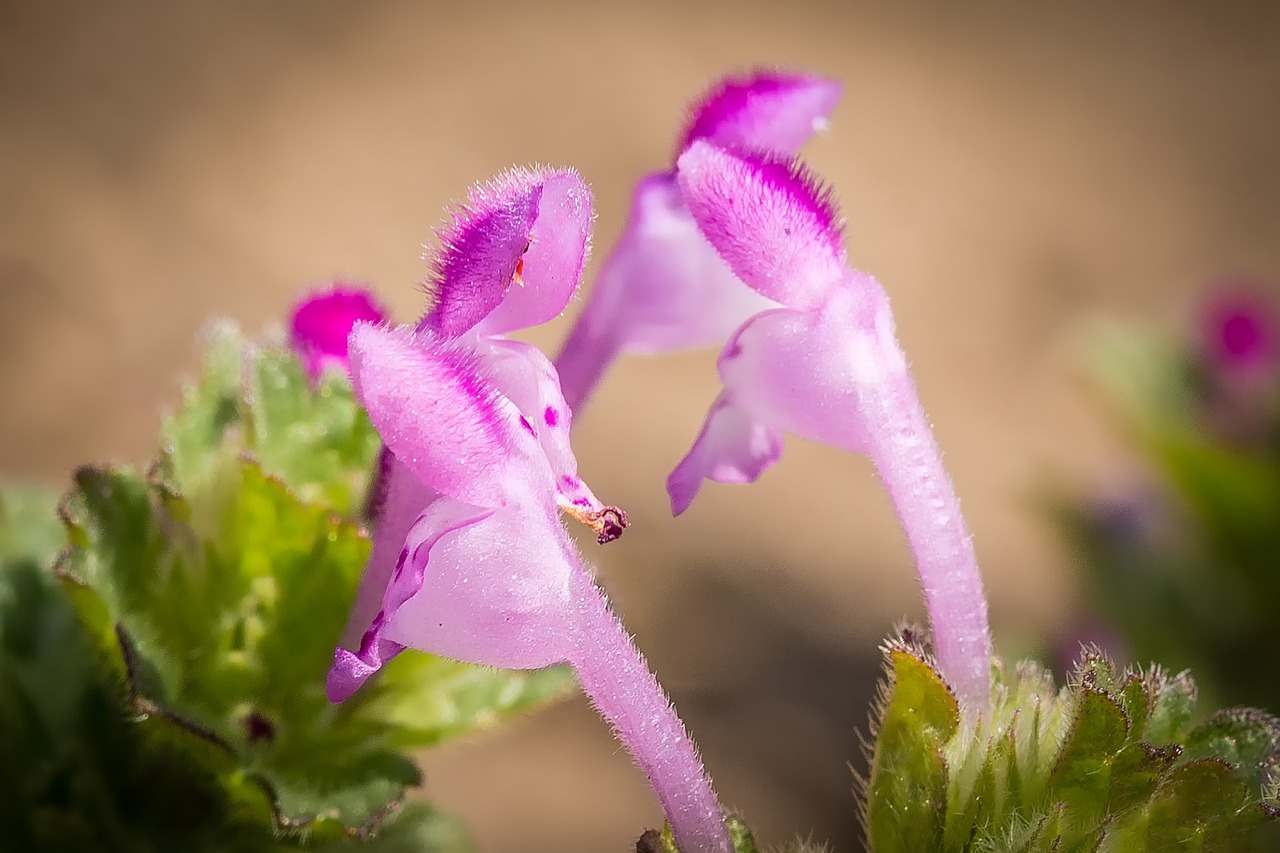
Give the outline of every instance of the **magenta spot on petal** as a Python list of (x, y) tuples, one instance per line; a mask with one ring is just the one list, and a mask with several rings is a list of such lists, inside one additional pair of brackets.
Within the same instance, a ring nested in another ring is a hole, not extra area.
[(545, 408), (544, 417), (547, 426), (552, 427), (557, 426), (559, 419), (559, 415), (556, 409), (551, 406)]
[(590, 507), (590, 502), (588, 498), (582, 497), (577, 497), (572, 502), (575, 506), (584, 507)]
[(581, 483), (577, 477), (570, 475), (562, 475), (562, 482), (567, 486), (571, 488), (575, 488)]
[(694, 105), (676, 151), (676, 157), (695, 140), (706, 139), (728, 147), (775, 151), (781, 154), (793, 154), (811, 137), (834, 108), (840, 97), (840, 86), (834, 81), (808, 75), (799, 75), (773, 70), (760, 70), (744, 76), (724, 78)]

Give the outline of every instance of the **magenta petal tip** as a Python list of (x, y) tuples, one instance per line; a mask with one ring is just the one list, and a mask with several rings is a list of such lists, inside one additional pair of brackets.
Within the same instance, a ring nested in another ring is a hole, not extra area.
[(795, 154), (813, 134), (822, 128), (841, 97), (842, 87), (837, 81), (812, 75), (796, 74), (770, 70), (761, 70), (739, 77), (725, 78), (709, 90), (695, 105), (679, 142), (677, 156), (696, 140), (704, 139), (725, 146), (768, 150), (787, 155)]
[(562, 312), (576, 288), (587, 257), (592, 210), (591, 194), (584, 181), (572, 170), (515, 167), (486, 183), (472, 186), (466, 202), (457, 207), (450, 222), (437, 231), (440, 247), (432, 259), (432, 274), (426, 287), (436, 300), (419, 325), (443, 337), (456, 337), (484, 322), (483, 334), (500, 334), (546, 322)]

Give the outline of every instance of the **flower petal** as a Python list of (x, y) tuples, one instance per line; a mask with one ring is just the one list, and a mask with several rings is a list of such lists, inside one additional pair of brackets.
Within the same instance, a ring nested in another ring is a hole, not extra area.
[(403, 605), (422, 589), (429, 552), (439, 539), (449, 533), (479, 523), (494, 512), (448, 499), (441, 499), (430, 505), (417, 519), (408, 538), (403, 541), (399, 554), (383, 587), (380, 607), (369, 622), (356, 652), (338, 647), (326, 684), (328, 698), (335, 703), (345, 700), (388, 660), (403, 651), (408, 645), (387, 636), (387, 626)]
[(836, 81), (815, 76), (768, 71), (759, 71), (746, 77), (726, 78), (706, 93), (694, 108), (677, 150), (677, 156), (696, 140), (704, 139), (726, 147), (741, 147), (771, 151), (784, 155), (794, 155), (814, 133), (824, 128), (827, 118), (841, 97), (841, 85)]
[(861, 389), (880, 386), (887, 376), (903, 374), (907, 369), (895, 342), (887, 297), (873, 278), (851, 273), (849, 283), (819, 310), (806, 313), (785, 308), (763, 312), (746, 323), (729, 341), (717, 362), (724, 390), (713, 404), (694, 447), (668, 479), (668, 489), (677, 515), (691, 503), (704, 478), (727, 483), (750, 483), (781, 456), (781, 434), (791, 434), (853, 452), (868, 451), (870, 425), (863, 411)]
[(572, 412), (561, 394), (558, 377), (553, 366), (539, 349), (530, 344), (502, 339), (484, 339), (481, 344), (484, 361), (495, 387), (522, 412), (521, 426), (538, 441), (547, 458), (561, 504), (592, 510), (602, 510), (602, 504), (578, 476), (576, 459), (569, 440)]
[(488, 183), (472, 186), (467, 201), (454, 214), (452, 222), (439, 231), (440, 248), (433, 259), (433, 274), (429, 286), (437, 301), (420, 322), (420, 327), (453, 338), (485, 322), (481, 334), (497, 334), (539, 324), (559, 315), (576, 289), (586, 257), (592, 208), (590, 191), (576, 171), (512, 168)]
[(775, 430), (755, 419), (750, 412), (734, 404), (731, 397), (722, 393), (710, 409), (702, 429), (691, 450), (668, 477), (667, 487), (674, 515), (680, 515), (690, 506), (705, 479), (726, 483), (753, 483), (765, 470), (779, 459), (782, 451), (782, 436)]
[(637, 186), (626, 231), (606, 262), (594, 286), (591, 296), (555, 364), (565, 397), (575, 409), (584, 403), (611, 362), (622, 352), (656, 354), (719, 344), (749, 316), (777, 305), (741, 283), (699, 231), (682, 200), (674, 178), (668, 174), (651, 175)]
[(359, 323), (351, 335), (351, 370), (356, 393), (389, 450), (425, 484), (444, 494), (481, 506), (501, 506), (510, 480), (548, 479), (540, 449), (519, 423), (519, 412), (482, 374), (482, 368), (473, 353), (461, 345), (406, 328), (390, 329)]
[(684, 198), (699, 228), (734, 272), (751, 287), (775, 301), (799, 310), (818, 306), (847, 272), (840, 225), (832, 199), (797, 160), (781, 160), (769, 155), (726, 150), (704, 141), (697, 141), (678, 160), (678, 180)]
[(480, 335), (498, 335), (542, 324), (560, 315), (578, 287), (589, 252), (593, 205), (591, 192), (579, 174), (573, 170), (539, 171), (542, 188), (537, 217), (532, 226), (523, 260), (522, 271), (501, 302), (478, 326)]
[(829, 311), (801, 312), (785, 309), (762, 313), (743, 326), (723, 349), (718, 365), (724, 386), (737, 405), (771, 428), (853, 452), (866, 450), (866, 424), (859, 410), (857, 388), (881, 374), (875, 345), (876, 330), (867, 328), (858, 315), (850, 311), (847, 300), (840, 300)]
[(519, 264), (529, 244), (543, 189), (542, 175), (526, 169), (514, 168), (499, 175), (487, 184), (475, 184), (468, 191), (468, 201), (454, 210), (451, 222), (437, 231), (440, 247), (432, 261), (432, 277), (427, 285), (436, 302), (420, 322), (419, 328), (428, 329), (444, 337), (455, 337), (475, 326), (498, 306), (511, 286)]
[(328, 368), (348, 369), (348, 337), (356, 321), (382, 322), (387, 313), (378, 303), (370, 291), (359, 285), (336, 282), (329, 288), (312, 294), (296, 306), (291, 321), (291, 345), (303, 361), (310, 376), (314, 381)]
[(375, 526), (371, 552), (362, 576), (342, 644), (349, 649), (358, 650), (362, 636), (381, 607), (384, 594), (407, 536), (424, 508), (440, 497), (440, 493), (423, 482), (400, 460), (384, 448), (385, 463), (379, 462), (384, 498), (377, 518), (371, 521)]
[(552, 505), (537, 499), (514, 499), (509, 506), (477, 517), (469, 516), (469, 507), (447, 499), (434, 504), (417, 523), (407, 539), (405, 569), (389, 586), (384, 638), (406, 646), (477, 664), (511, 668), (536, 668), (571, 659), (577, 632), (569, 584), (577, 557)]

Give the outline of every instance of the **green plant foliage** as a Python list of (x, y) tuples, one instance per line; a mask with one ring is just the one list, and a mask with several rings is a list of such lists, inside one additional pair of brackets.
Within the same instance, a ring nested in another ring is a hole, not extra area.
[(1056, 689), (1050, 676), (1034, 663), (1023, 663), (1012, 673), (996, 668), (991, 707), (980, 714), (959, 707), (926, 651), (910, 637), (886, 645), (886, 671), (869, 776), (864, 784), (864, 822), (870, 848), (878, 853), (1088, 851), (1135, 853), (1172, 850), (1263, 851), (1280, 844), (1280, 803), (1275, 797), (1280, 778), (1280, 720), (1258, 711), (1223, 711), (1197, 727), (1190, 723), (1196, 688), (1186, 675), (1171, 677), (1158, 670), (1120, 672), (1096, 650), (1085, 654), (1066, 687)]
[[(65, 849), (118, 849), (107, 830), (117, 823), (123, 832), (172, 819), (174, 835), (155, 834), (156, 849), (219, 849), (258, 849), (240, 837), (307, 849), (464, 850), (458, 826), (423, 803), (400, 807), (406, 792), (421, 780), (410, 750), (471, 733), (561, 696), (573, 681), (567, 667), (528, 673), (494, 671), (410, 652), (393, 660), (376, 680), (339, 707), (328, 703), (323, 684), (370, 549), (359, 518), (380, 444), (344, 377), (330, 373), (315, 389), (289, 352), (251, 347), (229, 326), (213, 330), (201, 378), (165, 425), (161, 456), (145, 475), (123, 468), (82, 467), (59, 508), (61, 527), (50, 507), (16, 492), (0, 501), (0, 556), (5, 562), (3, 675), (26, 690), (5, 689), (0, 704), (23, 725), (4, 726), (3, 776), (27, 779), (24, 799), (4, 797), (2, 806), (27, 802), (34, 828), (46, 823), (38, 804), (71, 799), (47, 823), (71, 833), (74, 823), (57, 815), (84, 815), (85, 831), (108, 840)], [(201, 812), (196, 821), (177, 808), (130, 813), (128, 803), (161, 803), (165, 795)], [(119, 766), (91, 757), (96, 749), (110, 749)], [(52, 553), (64, 542), (55, 576), (47, 572)], [(163, 788), (140, 795), (153, 777)], [(96, 806), (77, 798), (91, 789)]]

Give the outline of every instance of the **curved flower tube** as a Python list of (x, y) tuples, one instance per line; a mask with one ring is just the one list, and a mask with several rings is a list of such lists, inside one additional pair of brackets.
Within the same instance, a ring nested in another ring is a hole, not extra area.
[(516, 403), (501, 390), (500, 378), (466, 342), (444, 339), (428, 330), (388, 329), (360, 322), (351, 335), (351, 373), (356, 392), (406, 479), (415, 481), (413, 494), (423, 501), (378, 592), (376, 609), (355, 649), (339, 648), (326, 685), (331, 701), (342, 701), (393, 656), (409, 647), (483, 665), (528, 669), (566, 661), (576, 669), (584, 691), (649, 777), (683, 851), (730, 851), (722, 811), (687, 731), (582, 562), (559, 518), (560, 466)]
[(758, 313), (739, 328), (722, 351), (718, 364), (723, 388), (690, 452), (671, 473), (667, 484), (675, 514), (686, 510), (705, 479), (733, 483), (752, 482), (780, 457), (783, 434), (790, 433), (871, 457), (892, 499), (915, 556), (931, 622), (940, 669), (956, 692), (971, 705), (983, 708), (989, 699), (991, 649), (985, 596), (971, 539), (898, 342), (887, 294), (873, 277), (847, 268), (840, 225), (832, 200), (797, 161), (727, 149), (698, 140), (679, 158), (678, 182), (693, 219), (737, 276), (780, 307)]
[[(777, 304), (742, 284), (701, 235), (682, 199), (673, 169), (648, 175), (637, 184), (624, 233), (602, 267), (590, 298), (555, 362), (569, 406), (576, 409), (590, 397), (607, 368), (622, 352), (659, 353), (717, 345), (751, 315)], [(695, 107), (677, 146), (677, 155), (696, 140), (711, 140), (724, 145), (745, 145), (792, 155), (822, 126), (840, 98), (839, 83), (814, 76), (759, 72), (746, 77), (726, 79), (706, 94)]]

